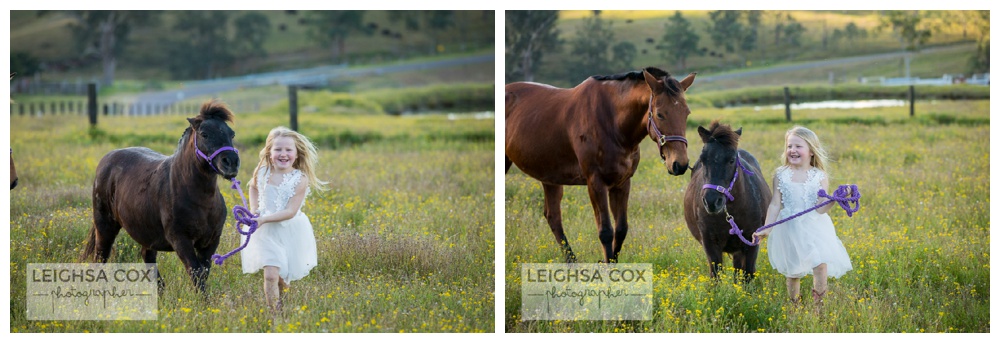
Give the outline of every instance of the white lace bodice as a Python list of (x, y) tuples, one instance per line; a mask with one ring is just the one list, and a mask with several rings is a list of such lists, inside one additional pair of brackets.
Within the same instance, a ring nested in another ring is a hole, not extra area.
[(805, 182), (800, 183), (791, 181), (793, 172), (790, 167), (784, 166), (779, 168), (777, 172), (778, 188), (781, 194), (782, 208), (778, 217), (784, 218), (805, 210), (816, 205), (818, 201), (817, 193), (822, 186), (821, 182), (826, 176), (824, 172), (816, 168), (811, 168), (808, 172)]
[[(289, 201), (295, 194), (295, 190), (299, 183), (303, 181), (304, 175), (300, 170), (295, 169), (290, 172), (283, 175), (281, 183), (276, 186), (269, 183), (271, 172), (270, 168), (265, 166), (257, 175), (257, 186), (258, 202), (257, 207), (261, 215), (268, 215), (285, 209)], [(307, 186), (306, 194), (308, 197), (309, 189)], [(297, 214), (301, 212), (301, 206)], [(303, 201), (303, 207), (305, 202)]]

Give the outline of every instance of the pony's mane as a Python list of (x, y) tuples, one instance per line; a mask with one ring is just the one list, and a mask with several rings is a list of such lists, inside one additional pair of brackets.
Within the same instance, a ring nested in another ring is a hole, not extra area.
[[(669, 72), (663, 70), (655, 67), (646, 67), (644, 70), (648, 72), (656, 78), (664, 80), (664, 84), (667, 92), (670, 96), (677, 96), (682, 92), (678, 81), (669, 74)], [(633, 71), (611, 75), (598, 75), (592, 76), (590, 77), (598, 81), (640, 81), (644, 80), (643, 72), (641, 70), (637, 71)]]
[(210, 119), (216, 119), (228, 122), (233, 122), (234, 116), (230, 109), (220, 100), (214, 99), (203, 104), (198, 115), (195, 119), (207, 120)]
[(728, 125), (724, 124), (720, 124), (718, 120), (714, 120), (708, 129), (709, 133), (709, 142), (714, 141), (726, 147), (733, 148), (737, 148), (740, 135), (739, 135)]

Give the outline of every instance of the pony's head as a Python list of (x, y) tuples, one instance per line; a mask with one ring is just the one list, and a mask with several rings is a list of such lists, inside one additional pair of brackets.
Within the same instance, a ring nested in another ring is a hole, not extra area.
[[(705, 184), (718, 185), (726, 188), (732, 183), (738, 169), (738, 143), (742, 132), (742, 128), (734, 130), (728, 125), (721, 124), (716, 120), (711, 123), (709, 129), (698, 126), (698, 132), (705, 145), (699, 158), (704, 174)], [(727, 198), (724, 193), (710, 189), (706, 189), (703, 196), (703, 204), (708, 214), (717, 214), (725, 210)]]
[(194, 137), (195, 147), (202, 155), (210, 157), (209, 163), (211, 168), (228, 180), (237, 176), (240, 165), (239, 155), (236, 151), (223, 148), (233, 148), (233, 140), (235, 133), (226, 122), (231, 123), (234, 117), (232, 112), (221, 101), (213, 100), (202, 105), (199, 115), (188, 119), (192, 136)]
[(684, 94), (694, 81), (696, 73), (692, 73), (679, 82), (667, 72), (653, 67), (648, 67), (642, 71), (643, 77), (651, 92), (648, 111), (649, 119), (649, 135), (657, 144), (660, 156), (669, 174), (674, 175), (682, 175), (688, 170), (687, 142), (684, 138), (686, 129), (687, 118), (691, 112), (687, 104)]

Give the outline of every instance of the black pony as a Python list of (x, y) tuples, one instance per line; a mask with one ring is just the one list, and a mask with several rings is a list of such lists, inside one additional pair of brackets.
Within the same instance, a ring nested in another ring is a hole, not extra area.
[(743, 230), (743, 236), (752, 242), (752, 232), (764, 224), (766, 213), (772, 194), (762, 174), (757, 160), (748, 152), (737, 147), (743, 128), (733, 131), (730, 126), (713, 121), (708, 129), (699, 126), (698, 131), (705, 145), (698, 161), (692, 169), (692, 177), (684, 195), (684, 214), (687, 225), (693, 236), (702, 244), (710, 264), (710, 275), (716, 279), (722, 268), (722, 256), (724, 252), (732, 255), (733, 263), (737, 273), (743, 272), (744, 281), (749, 282), (754, 277), (758, 247), (745, 244), (738, 236), (729, 233), (734, 223)]
[[(99, 162), (93, 188), (93, 208), (94, 224), (88, 236), (84, 253), (84, 260), (107, 262), (115, 239), (122, 227), (141, 247), (141, 253), (145, 263), (156, 263), (157, 251), (176, 251), (198, 290), (204, 292), (211, 265), (210, 259), (217, 249), (228, 211), (217, 183), (217, 174), (231, 180), (236, 177), (241, 161), (233, 145), (234, 131), (226, 124), (233, 121), (233, 114), (223, 103), (214, 100), (203, 104), (197, 117), (187, 119), (191, 126), (184, 130), (174, 155), (166, 156), (145, 147), (133, 147), (111, 151)], [(157, 282), (162, 290), (163, 282), (161, 277)]]

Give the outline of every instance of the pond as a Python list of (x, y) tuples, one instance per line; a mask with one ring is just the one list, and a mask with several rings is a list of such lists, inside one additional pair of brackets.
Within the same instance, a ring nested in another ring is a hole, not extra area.
[[(795, 104), (791, 104), (791, 109), (855, 109), (885, 107), (899, 107), (906, 106), (907, 101), (890, 99), (881, 99), (879, 100), (848, 100), (842, 101), (838, 100), (815, 102), (811, 102)], [(774, 110), (778, 110), (786, 108), (784, 104), (767, 106), (755, 106), (753, 110), (760, 111), (761, 109), (768, 108)]]

